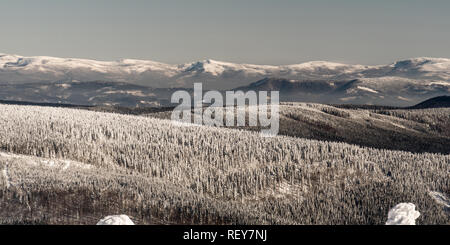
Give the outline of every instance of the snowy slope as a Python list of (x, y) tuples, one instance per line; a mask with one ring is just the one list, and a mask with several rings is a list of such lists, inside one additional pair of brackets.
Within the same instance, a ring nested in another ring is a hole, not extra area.
[(0, 54), (0, 82), (18, 83), (42, 82), (66, 80), (91, 81), (100, 80), (132, 83), (149, 85), (154, 80), (163, 81), (167, 78), (175, 76), (179, 70), (176, 66), (150, 61), (126, 59), (112, 62), (81, 59), (70, 59), (41, 56), (37, 57), (25, 57), (14, 55), (10, 55)]
[(212, 60), (207, 60), (177, 65), (170, 65), (151, 61), (126, 59), (112, 62), (81, 59), (70, 59), (41, 56), (37, 57), (24, 57), (16, 55), (0, 54), (0, 82), (25, 82), (69, 80), (88, 81), (103, 80), (132, 83), (154, 87), (189, 87), (195, 82), (206, 82), (205, 87), (220, 89), (228, 89), (244, 85), (262, 78), (276, 76), (297, 78), (301, 76), (308, 78), (321, 78), (362, 71), (365, 67), (356, 65), (349, 65), (327, 62), (310, 62), (297, 65), (276, 66), (264, 65), (237, 64)]
[(418, 58), (400, 61), (387, 65), (373, 66), (351, 65), (322, 61), (316, 61), (299, 64), (278, 66), (268, 65), (239, 64), (210, 60), (206, 60), (177, 65), (166, 64), (152, 61), (127, 59), (115, 61), (100, 61), (81, 59), (46, 57), (47, 56), (25, 57), (16, 55), (0, 54), (0, 83), (54, 82), (63, 80), (94, 81), (99, 80), (108, 81), (125, 82), (154, 87), (189, 87), (195, 82), (203, 82), (206, 88), (229, 89), (246, 85), (266, 77), (277, 77), (302, 80), (307, 79), (335, 79), (340, 80), (362, 78), (397, 77), (419, 79), (431, 79), (437, 82), (450, 82), (450, 59), (426, 58)]

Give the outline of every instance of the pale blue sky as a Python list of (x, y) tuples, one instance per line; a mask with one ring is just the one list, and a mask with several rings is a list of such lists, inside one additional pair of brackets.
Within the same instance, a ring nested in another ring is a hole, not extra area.
[(37, 55), (89, 58), (103, 60), (113, 60), (123, 58), (147, 59), (170, 63), (180, 63), (208, 58), (232, 62), (266, 64), (288, 64), (314, 60), (326, 60), (351, 63), (372, 64), (389, 63), (399, 59), (422, 56), (450, 58), (450, 0), (417, 1), (413, 0), (379, 0), (375, 1), (355, 0), (314, 0), (309, 1), (293, 0), (170, 0), (150, 1), (126, 0), (0, 0), (0, 53), (10, 53), (28, 56)]

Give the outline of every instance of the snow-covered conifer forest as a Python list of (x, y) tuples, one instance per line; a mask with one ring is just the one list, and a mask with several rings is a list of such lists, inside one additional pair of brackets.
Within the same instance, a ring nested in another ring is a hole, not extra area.
[[(169, 120), (140, 115), (128, 115), (75, 109), (34, 106), (0, 105), (0, 224), (95, 224), (102, 218), (111, 214), (126, 214), (137, 224), (385, 224), (390, 209), (402, 202), (414, 203), (420, 213), (416, 224), (450, 224), (450, 213), (446, 201), (450, 195), (450, 155), (444, 151), (434, 153), (390, 150), (334, 141), (308, 139), (286, 134), (273, 137), (261, 137), (258, 131), (172, 124)], [(292, 104), (281, 110), (282, 116), (301, 117), (301, 110), (310, 110), (309, 115), (324, 114), (324, 129), (334, 120), (352, 119), (367, 122), (369, 115), (376, 122), (394, 114), (398, 116), (392, 127), (421, 132), (419, 126), (430, 125), (438, 132), (445, 127), (445, 122), (439, 120), (449, 115), (446, 109), (436, 114), (425, 110), (410, 112), (399, 110), (394, 112), (361, 110), (354, 111), (327, 106)], [(420, 116), (424, 122), (408, 125), (419, 113), (436, 116)], [(299, 121), (313, 120), (312, 116)], [(365, 124), (368, 131), (376, 134)]]

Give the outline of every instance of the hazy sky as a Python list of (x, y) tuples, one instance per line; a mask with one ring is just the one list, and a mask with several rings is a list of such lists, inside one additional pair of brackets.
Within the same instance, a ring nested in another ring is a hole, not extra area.
[(269, 64), (288, 64), (314, 60), (327, 60), (351, 63), (372, 64), (389, 63), (399, 59), (422, 56), (450, 58), (450, 1), (380, 0), (375, 1), (357, 0), (313, 0), (309, 1), (295, 0), (172, 0), (150, 1), (126, 0), (0, 0), (0, 52), (27, 56), (38, 55), (89, 58), (103, 60), (114, 60), (122, 58), (147, 59), (170, 63), (181, 63), (209, 58), (219, 60), (244, 63)]

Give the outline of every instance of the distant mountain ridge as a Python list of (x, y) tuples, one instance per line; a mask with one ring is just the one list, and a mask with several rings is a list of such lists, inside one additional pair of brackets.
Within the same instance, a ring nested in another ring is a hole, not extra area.
[(124, 82), (158, 88), (191, 87), (194, 82), (203, 82), (205, 88), (222, 90), (244, 86), (267, 77), (276, 77), (299, 80), (346, 80), (366, 78), (394, 77), (398, 80), (407, 79), (417, 79), (434, 80), (438, 82), (450, 82), (450, 59), (440, 58), (415, 58), (396, 62), (386, 65), (369, 66), (361, 65), (353, 65), (322, 61), (316, 61), (290, 65), (264, 65), (240, 64), (218, 61), (209, 59), (177, 65), (145, 60), (124, 59), (116, 61), (100, 61), (84, 59), (64, 58), (59, 58), (44, 56), (27, 57), (16, 55), (0, 54), (0, 83), (21, 83), (67, 81), (75, 80), (80, 81), (103, 81)]
[(116, 106), (135, 107), (157, 107), (170, 105), (170, 99), (172, 94), (179, 89), (161, 88), (152, 88), (144, 86), (120, 82), (90, 81), (87, 82), (73, 81), (71, 82), (37, 83), (15, 84), (0, 84), (0, 100), (9, 101), (18, 101), (40, 103), (63, 104), (67, 104), (87, 106), (94, 105)]
[(279, 78), (265, 78), (256, 82), (252, 83), (247, 86), (239, 87), (233, 90), (254, 91), (280, 91), (280, 101), (301, 102), (311, 102), (329, 104), (357, 104), (372, 105), (395, 106), (410, 106), (432, 97), (446, 95), (450, 95), (450, 83), (438, 82), (431, 80), (400, 79), (393, 77), (383, 77), (381, 78), (363, 78), (348, 80), (298, 80)]
[(238, 90), (280, 90), (282, 101), (295, 101), (334, 104), (368, 104), (394, 106), (411, 106), (431, 97), (450, 95), (450, 59), (438, 58), (417, 58), (400, 61), (387, 65), (371, 66), (351, 65), (322, 61), (316, 61), (299, 64), (274, 66), (266, 65), (238, 64), (212, 60), (206, 60), (177, 65), (171, 65), (153, 61), (126, 59), (115, 61), (99, 61), (84, 59), (58, 58), (45, 56), (27, 57), (15, 55), (0, 54), (0, 100), (23, 100), (40, 102), (80, 104), (135, 106), (150, 105), (154, 106), (170, 104), (170, 92), (177, 88), (190, 89), (196, 81), (203, 83), (203, 90)]

